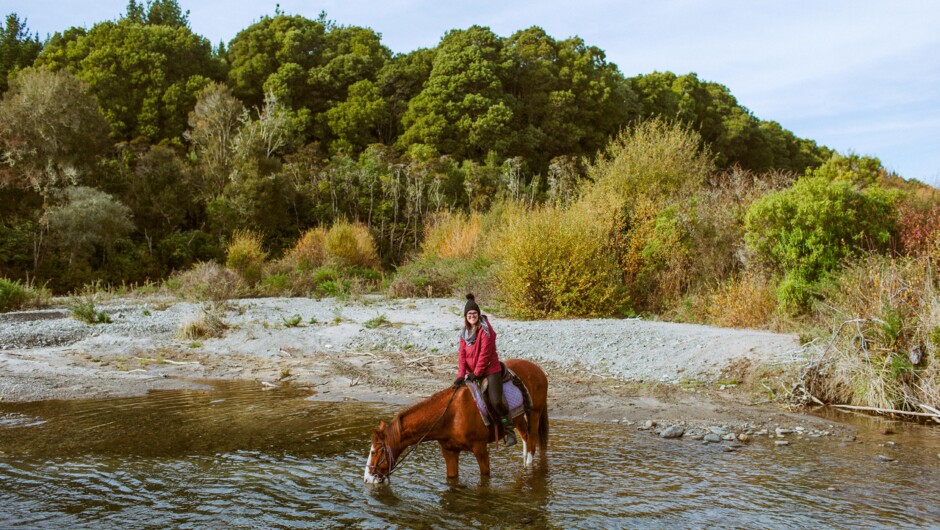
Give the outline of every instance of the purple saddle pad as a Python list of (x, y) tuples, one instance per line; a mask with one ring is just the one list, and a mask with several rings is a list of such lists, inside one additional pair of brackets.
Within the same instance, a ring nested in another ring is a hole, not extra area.
[[(524, 401), (522, 393), (510, 380), (503, 383), (503, 391), (506, 402), (510, 411), (510, 417), (514, 418), (524, 413)], [(479, 411), (484, 422), (487, 426), (491, 425), (492, 419), (489, 414), (485, 402), (484, 397), (479, 384), (475, 383), (468, 383), (467, 386), (470, 390)]]

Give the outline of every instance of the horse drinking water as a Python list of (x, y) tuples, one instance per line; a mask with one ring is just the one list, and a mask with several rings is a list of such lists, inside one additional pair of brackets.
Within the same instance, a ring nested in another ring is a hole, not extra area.
[[(488, 443), (496, 442), (501, 437), (495, 421), (493, 427), (486, 426), (468, 387), (458, 386), (440, 392), (399, 413), (388, 423), (383, 422), (373, 431), (369, 456), (365, 468), (364, 480), (368, 483), (381, 483), (386, 481), (403, 459), (402, 454), (406, 449), (427, 441), (438, 441), (445, 461), (447, 478), (458, 477), (459, 452), (468, 451), (475, 455), (482, 477), (490, 474)], [(523, 462), (526, 467), (531, 466), (537, 447), (541, 458), (544, 458), (548, 440), (547, 379), (543, 371), (534, 363), (520, 359), (506, 360), (505, 365), (521, 379), (528, 392), (531, 405), (527, 413), (516, 417), (512, 422), (522, 437)]]

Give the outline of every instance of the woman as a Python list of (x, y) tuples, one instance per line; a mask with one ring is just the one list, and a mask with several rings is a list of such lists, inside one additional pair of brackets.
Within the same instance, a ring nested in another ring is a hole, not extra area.
[(502, 379), (502, 369), (496, 350), (496, 334), (489, 322), (487, 316), (483, 315), (472, 294), (468, 294), (464, 312), (464, 327), (459, 339), (458, 376), (454, 383), (456, 387), (464, 380), (473, 381), (487, 379), (489, 401), (496, 410), (504, 429), (506, 446), (513, 446), (516, 442), (514, 431), (508, 408), (503, 398)]

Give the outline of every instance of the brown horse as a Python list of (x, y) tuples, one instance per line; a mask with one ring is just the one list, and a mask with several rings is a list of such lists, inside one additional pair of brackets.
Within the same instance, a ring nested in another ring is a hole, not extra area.
[[(403, 460), (402, 453), (408, 448), (426, 441), (438, 441), (446, 464), (447, 478), (457, 477), (460, 451), (470, 451), (476, 456), (481, 476), (490, 475), (488, 443), (496, 441), (495, 428), (486, 427), (467, 387), (460, 386), (438, 392), (425, 400), (399, 413), (387, 425), (384, 421), (373, 431), (370, 453), (366, 464), (364, 479), (366, 483), (383, 483)], [(524, 466), (532, 465), (537, 446), (543, 459), (548, 442), (547, 379), (543, 371), (533, 363), (519, 358), (505, 361), (506, 366), (518, 375), (528, 389), (532, 406), (528, 415), (520, 415), (513, 420), (514, 426), (521, 434)]]

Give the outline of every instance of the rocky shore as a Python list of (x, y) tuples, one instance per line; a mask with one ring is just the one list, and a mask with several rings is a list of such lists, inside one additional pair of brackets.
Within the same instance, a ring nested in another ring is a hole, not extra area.
[[(456, 369), (456, 348), (462, 301), (449, 299), (391, 299), (367, 296), (352, 300), (289, 298), (247, 299), (209, 305), (158, 297), (99, 300), (96, 309), (108, 315), (112, 323), (88, 325), (72, 318), (65, 305), (44, 310), (0, 314), (0, 400), (23, 401), (139, 395), (153, 389), (198, 387), (200, 379), (255, 379), (262, 385), (291, 384), (310, 388), (312, 399), (378, 401), (409, 404), (451, 383)], [(802, 362), (800, 345), (795, 335), (627, 319), (517, 321), (493, 315), (501, 358), (526, 358), (540, 364), (549, 376), (551, 416), (555, 417), (617, 423), (665, 438), (682, 438), (734, 446), (764, 437), (780, 444), (806, 437), (848, 436), (850, 428), (809, 415), (790, 412), (756, 394), (755, 374)], [(207, 313), (216, 326), (215, 336), (199, 337), (186, 332), (195, 323), (206, 320)]]

